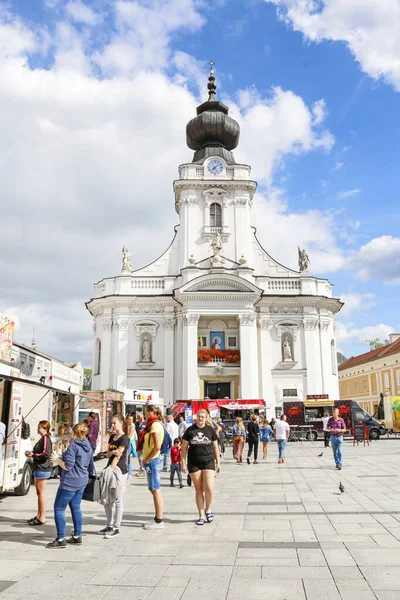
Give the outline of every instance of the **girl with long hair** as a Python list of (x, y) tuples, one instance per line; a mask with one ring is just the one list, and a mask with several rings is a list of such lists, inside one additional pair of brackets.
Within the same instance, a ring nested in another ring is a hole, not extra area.
[[(107, 455), (108, 459), (107, 467), (110, 467), (114, 472), (118, 467), (123, 480), (127, 480), (128, 464), (128, 450), (130, 443), (128, 438), (124, 432), (124, 422), (121, 415), (117, 414), (112, 417), (112, 428), (113, 432), (110, 437), (108, 443)], [(117, 496), (113, 505), (105, 504), (105, 509), (107, 521), (106, 527), (96, 533), (103, 535), (105, 539), (109, 539), (120, 533), (120, 528), (124, 509), (123, 502), (123, 492), (126, 490), (124, 485), (123, 490)]]
[(242, 417), (237, 417), (236, 422), (232, 429), (233, 441), (233, 456), (237, 463), (242, 463), (242, 456), (245, 442), (246, 438), (246, 430), (243, 421)]
[(269, 424), (268, 419), (264, 418), (260, 426), (260, 440), (262, 444), (263, 448), (263, 459), (266, 460), (268, 455), (268, 445), (270, 441), (273, 436), (273, 431)]
[(199, 512), (199, 517), (195, 524), (200, 526), (204, 525), (206, 521), (210, 523), (215, 519), (211, 509), (214, 487), (215, 472), (220, 473), (220, 457), (217, 433), (214, 428), (209, 413), (205, 409), (201, 409), (197, 414), (197, 422), (191, 426), (185, 431), (182, 442), (181, 455), (182, 470), (185, 474), (188, 471), (195, 487), (197, 508)]
[(152, 495), (154, 504), (155, 514), (154, 519), (144, 524), (146, 530), (164, 529), (163, 514), (163, 500), (160, 488), (160, 474), (163, 467), (163, 458), (160, 451), (164, 438), (164, 428), (162, 422), (163, 417), (159, 408), (154, 405), (148, 405), (145, 410), (146, 422), (146, 427), (140, 434), (138, 444), (138, 451), (142, 452), (142, 457), (147, 477), (148, 488)]
[(28, 451), (24, 454), (28, 457), (32, 458), (33, 466), (33, 474), (38, 502), (38, 508), (37, 515), (27, 521), (30, 526), (36, 526), (46, 524), (46, 481), (50, 478), (53, 467), (51, 460), (52, 450), (52, 444), (50, 436), (50, 423), (45, 420), (39, 421), (37, 431), (40, 436), (39, 440), (35, 445), (32, 451)]
[(131, 414), (126, 417), (124, 427), (124, 431), (128, 438), (130, 442), (128, 450), (128, 480), (132, 475), (132, 458), (137, 457), (136, 445), (138, 437), (137, 436), (135, 424), (134, 420), (134, 416)]

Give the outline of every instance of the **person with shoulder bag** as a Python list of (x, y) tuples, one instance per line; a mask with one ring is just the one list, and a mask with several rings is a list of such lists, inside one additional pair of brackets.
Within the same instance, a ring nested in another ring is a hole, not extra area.
[(246, 439), (246, 430), (243, 421), (242, 417), (237, 417), (235, 425), (234, 424), (232, 432), (233, 436), (233, 456), (237, 463), (242, 463), (242, 457), (244, 446)]
[(52, 450), (52, 444), (50, 436), (50, 423), (45, 420), (39, 421), (37, 431), (40, 436), (39, 440), (35, 445), (32, 451), (28, 451), (24, 454), (33, 460), (33, 474), (38, 502), (38, 508), (37, 515), (27, 521), (30, 526), (37, 526), (46, 524), (46, 481), (50, 478), (53, 467), (51, 460)]
[[(81, 503), (84, 491), (89, 479), (89, 468), (92, 458), (93, 452), (90, 444), (86, 437), (88, 433), (88, 427), (82, 423), (73, 426), (73, 434), (74, 440), (60, 458), (52, 461), (61, 467), (61, 478), (54, 504), (54, 515), (57, 532), (57, 536), (53, 542), (48, 543), (46, 547), (50, 549), (65, 548), (67, 544), (79, 545), (82, 544), (82, 518)], [(66, 521), (65, 512), (68, 504), (70, 508), (74, 527), (73, 536), (67, 540), (65, 536)]]
[(120, 533), (120, 530), (124, 507), (123, 502), (123, 498), (126, 488), (126, 482), (128, 475), (128, 453), (130, 445), (130, 440), (124, 432), (124, 422), (122, 416), (118, 414), (113, 416), (112, 421), (112, 428), (114, 432), (109, 439), (107, 452), (108, 462), (100, 477), (100, 494), (101, 498), (100, 502), (104, 505), (107, 521), (107, 525), (96, 533), (103, 535), (105, 539), (110, 539)]

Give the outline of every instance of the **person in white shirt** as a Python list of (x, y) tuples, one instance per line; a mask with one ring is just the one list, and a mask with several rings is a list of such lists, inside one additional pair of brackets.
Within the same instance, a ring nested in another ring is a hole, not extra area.
[(286, 415), (282, 414), (279, 421), (276, 422), (274, 426), (274, 438), (278, 445), (279, 455), (278, 464), (282, 464), (285, 460), (285, 450), (287, 442), (289, 438), (290, 432), (290, 428), (286, 420), (287, 419)]
[[(178, 426), (175, 422), (172, 413), (167, 418), (167, 422), (165, 426), (166, 431), (167, 431), (171, 438), (173, 444), (175, 439), (179, 437), (179, 430)], [(163, 471), (168, 471), (170, 467), (170, 452), (166, 452), (168, 453), (164, 454)]]
[(330, 432), (327, 426), (330, 416), (328, 412), (326, 412), (325, 411), (323, 419), (322, 417), (323, 424), (324, 442), (324, 446), (329, 448)]
[(188, 427), (188, 424), (186, 423), (183, 415), (182, 414), (179, 418), (179, 424), (178, 429), (179, 433), (179, 437), (182, 438), (185, 432)]

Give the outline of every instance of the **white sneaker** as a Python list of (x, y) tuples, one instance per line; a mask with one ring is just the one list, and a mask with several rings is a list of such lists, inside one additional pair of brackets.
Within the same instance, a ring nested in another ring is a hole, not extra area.
[(144, 529), (149, 530), (153, 530), (164, 529), (164, 522), (158, 523), (154, 520), (153, 520), (144, 524)]

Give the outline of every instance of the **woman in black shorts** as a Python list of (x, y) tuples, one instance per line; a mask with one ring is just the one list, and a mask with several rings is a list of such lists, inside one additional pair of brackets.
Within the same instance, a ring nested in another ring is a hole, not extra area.
[[(214, 519), (211, 509), (213, 495), (215, 471), (220, 473), (220, 456), (218, 444), (218, 437), (212, 424), (209, 414), (206, 410), (202, 409), (197, 414), (197, 422), (188, 428), (185, 432), (183, 438), (181, 452), (181, 458), (182, 470), (185, 474), (188, 471), (195, 487), (196, 495), (196, 502), (199, 513), (199, 518), (196, 523), (198, 525), (204, 525), (206, 521), (211, 523)], [(186, 458), (188, 454), (188, 462), (186, 465)]]

